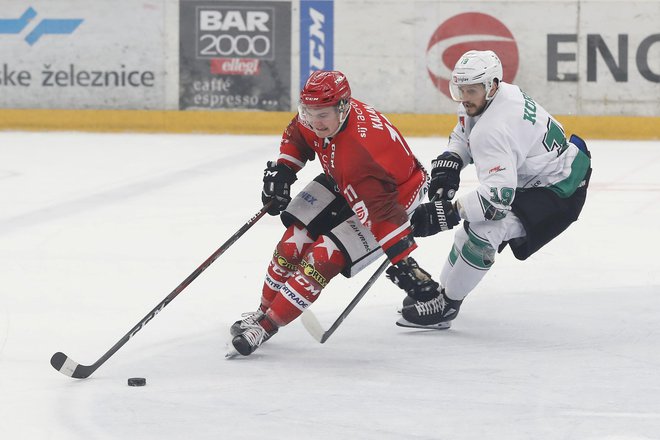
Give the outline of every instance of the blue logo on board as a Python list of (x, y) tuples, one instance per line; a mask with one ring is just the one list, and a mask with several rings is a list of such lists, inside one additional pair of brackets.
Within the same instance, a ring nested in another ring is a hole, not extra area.
[(334, 0), (301, 0), (300, 9), (300, 89), (302, 89), (307, 79), (312, 72), (318, 70), (332, 70), (334, 65)]
[[(83, 21), (83, 19), (42, 19), (37, 24), (25, 37), (25, 41), (30, 45), (34, 45), (43, 35), (64, 35), (73, 33)], [(31, 6), (19, 18), (13, 19), (0, 19), (0, 34), (18, 34), (22, 32), (37, 15), (37, 13)]]

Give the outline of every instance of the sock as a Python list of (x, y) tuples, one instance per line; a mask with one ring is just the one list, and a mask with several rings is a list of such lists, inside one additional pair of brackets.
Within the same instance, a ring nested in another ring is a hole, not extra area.
[(334, 276), (340, 273), (346, 264), (346, 258), (333, 242), (327, 236), (320, 236), (301, 260), (295, 273), (291, 275), (279, 291), (266, 312), (271, 321), (278, 326), (286, 325), (294, 320), (317, 299), (322, 290)]
[(277, 246), (268, 267), (262, 290), (261, 302), (260, 309), (265, 312), (269, 307), (279, 291), (295, 271), (302, 258), (303, 254), (313, 242), (313, 240), (306, 229), (292, 224), (285, 232)]

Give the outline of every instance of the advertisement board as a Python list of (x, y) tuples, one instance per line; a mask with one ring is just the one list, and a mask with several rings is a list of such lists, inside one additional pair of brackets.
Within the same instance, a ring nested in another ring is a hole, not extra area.
[(456, 105), (446, 93), (452, 66), (463, 52), (472, 49), (494, 49), (503, 61), (505, 81), (514, 83), (555, 115), (658, 117), (660, 106), (660, 0), (511, 0), (507, 1), (397, 0), (150, 0), (136, 2), (132, 0), (4, 0), (0, 12), (0, 109), (188, 110), (238, 110), (295, 111), (298, 92), (311, 72), (318, 69), (338, 69), (347, 74), (355, 97), (389, 113), (438, 115), (455, 113)]
[(343, 30), (335, 32), (335, 66), (347, 74), (355, 94), (385, 111), (411, 113), (451, 113), (457, 107), (447, 94), (447, 82), (454, 64), (462, 53), (471, 49), (494, 49), (503, 61), (505, 79), (518, 85), (550, 111), (559, 114), (618, 115), (654, 116), (660, 114), (660, 1), (490, 1), (470, 1), (460, 2), (440, 0), (373, 4), (369, 2), (351, 0), (335, 4), (335, 27)]
[(180, 31), (179, 75), (180, 87), (180, 109), (230, 109), (291, 110), (291, 2), (275, 1), (229, 1), (181, 0), (179, 17)]
[(300, 90), (304, 87), (306, 80), (313, 71), (320, 70), (333, 70), (334, 66), (334, 0), (300, 0)]
[(163, 3), (149, 3), (126, 0), (72, 0), (56, 2), (45, 0), (4, 2), (0, 15), (0, 108), (129, 109), (158, 109), (164, 107), (164, 52)]

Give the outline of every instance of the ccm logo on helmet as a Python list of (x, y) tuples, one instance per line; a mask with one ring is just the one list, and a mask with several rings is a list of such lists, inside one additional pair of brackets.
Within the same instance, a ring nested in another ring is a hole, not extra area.
[(203, 58), (231, 57), (238, 58), (252, 58), (268, 60), (274, 59), (273, 47), (273, 10), (268, 8), (240, 9), (219, 6), (217, 7), (206, 7), (198, 9), (197, 44), (198, 57)]

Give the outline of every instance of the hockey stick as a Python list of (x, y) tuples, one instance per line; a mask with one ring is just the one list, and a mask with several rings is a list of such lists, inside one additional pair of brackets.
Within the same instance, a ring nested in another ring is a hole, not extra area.
[(83, 379), (88, 377), (103, 364), (151, 320), (205, 270), (221, 255), (232, 245), (268, 211), (272, 202), (270, 202), (265, 205), (233, 235), (205, 261), (196, 269), (164, 299), (140, 321), (97, 361), (91, 365), (81, 365), (74, 361), (62, 352), (55, 353), (51, 358), (50, 362), (53, 367), (64, 375), (78, 379)]
[(391, 262), (386, 258), (383, 262), (345, 309), (339, 316), (328, 330), (324, 331), (319, 321), (310, 309), (305, 310), (301, 317), (301, 321), (308, 332), (319, 342), (323, 344), (337, 329), (364, 296), (379, 277), (386, 269)]
[[(306, 330), (319, 342), (323, 344), (332, 335), (354, 308), (389, 265), (389, 260), (387, 257), (373, 275), (369, 279), (354, 298), (327, 331), (324, 331), (318, 319), (310, 309), (305, 310), (301, 316), (301, 320)], [(431, 198), (430, 202), (435, 202), (438, 198), (437, 194)]]

